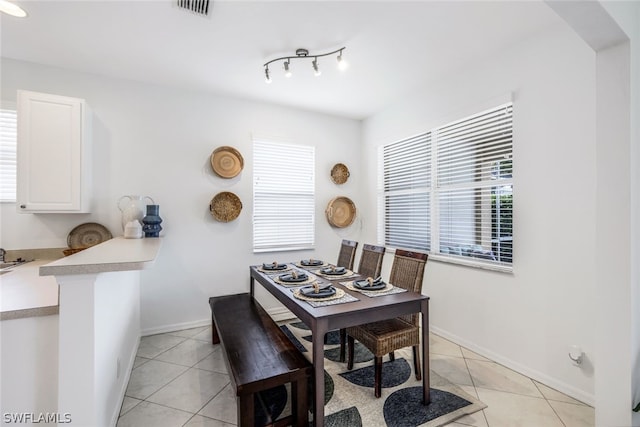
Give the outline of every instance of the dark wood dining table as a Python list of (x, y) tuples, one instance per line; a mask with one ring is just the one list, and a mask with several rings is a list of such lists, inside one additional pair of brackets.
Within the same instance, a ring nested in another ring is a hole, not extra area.
[[(318, 284), (330, 283), (355, 297), (356, 301), (318, 307), (314, 307), (306, 301), (294, 297), (291, 288), (277, 283), (273, 280), (274, 276), (261, 271), (261, 266), (250, 266), (250, 293), (254, 296), (256, 281), (310, 328), (312, 333), (312, 358), (314, 374), (313, 426), (324, 426), (324, 337), (327, 332), (338, 329), (391, 318), (413, 313), (421, 313), (422, 376), (423, 394), (423, 401), (425, 405), (430, 403), (429, 358), (429, 316), (428, 307), (429, 297), (415, 292), (404, 292), (374, 297), (369, 297), (359, 292), (352, 291), (337, 282), (356, 280), (361, 277), (339, 278), (331, 280), (318, 276)], [(295, 268), (299, 268), (293, 263), (288, 263)]]

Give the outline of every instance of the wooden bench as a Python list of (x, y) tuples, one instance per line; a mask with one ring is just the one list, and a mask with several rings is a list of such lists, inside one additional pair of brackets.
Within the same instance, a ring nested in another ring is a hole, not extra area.
[(307, 387), (312, 371), (312, 365), (294, 345), (260, 305), (249, 293), (235, 295), (212, 297), (208, 300), (212, 311), (212, 331), (214, 344), (220, 343), (226, 355), (225, 359), (232, 384), (237, 396), (238, 427), (253, 427), (255, 422), (254, 398), (260, 399), (260, 392), (289, 383), (291, 384), (291, 415), (273, 422), (267, 413), (267, 425), (279, 426), (290, 425), (308, 427), (308, 406)]

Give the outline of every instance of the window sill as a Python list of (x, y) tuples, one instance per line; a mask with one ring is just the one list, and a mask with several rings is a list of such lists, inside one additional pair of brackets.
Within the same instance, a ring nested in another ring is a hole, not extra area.
[(316, 249), (312, 246), (300, 246), (296, 247), (292, 247), (270, 248), (262, 248), (258, 249), (254, 248), (252, 253), (263, 253), (278, 252), (297, 251), (308, 250), (312, 250)]
[(469, 259), (453, 258), (449, 256), (445, 256), (436, 254), (429, 253), (429, 260), (445, 263), (460, 265), (468, 267), (476, 268), (500, 272), (505, 273), (513, 274), (513, 266), (500, 265), (482, 262), (474, 260)]

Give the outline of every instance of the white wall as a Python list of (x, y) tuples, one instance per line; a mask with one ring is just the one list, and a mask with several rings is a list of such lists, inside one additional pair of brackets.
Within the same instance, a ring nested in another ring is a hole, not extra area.
[(4, 414), (14, 414), (18, 416), (23, 413), (34, 413), (36, 417), (41, 413), (57, 413), (58, 403), (58, 315), (44, 316), (0, 321), (0, 361), (2, 376), (0, 380), (0, 412), (2, 416), (1, 425), (37, 425), (30, 422), (19, 423), (6, 420)]
[[(514, 252), (513, 275), (429, 261), (427, 266), (423, 291), (430, 296), (431, 324), (435, 330), (479, 352), (589, 403), (593, 403), (593, 371), (596, 245), (595, 240), (595, 147), (595, 54), (569, 29), (564, 26), (550, 29), (544, 35), (518, 43), (514, 48), (475, 64), (444, 80), (426, 86), (364, 122), (363, 161), (374, 162), (378, 146), (418, 133), (497, 104), (508, 93), (513, 93), (514, 109)], [(363, 193), (372, 195), (363, 205), (364, 209), (375, 209), (375, 171), (365, 170)], [(582, 345), (587, 358), (581, 367), (575, 367), (567, 355), (570, 344)], [(362, 237), (366, 240), (375, 239), (375, 227), (369, 227)]]
[[(84, 98), (93, 110), (93, 139), (95, 208), (91, 214), (63, 215), (53, 214), (17, 215), (14, 204), (2, 204), (0, 246), (9, 249), (66, 246), (67, 233), (79, 223), (94, 221), (105, 225), (116, 235), (122, 235), (120, 212), (115, 205), (119, 197), (126, 194), (150, 195), (159, 204), (165, 241), (154, 268), (142, 273), (141, 310), (143, 333), (157, 332), (183, 326), (201, 324), (211, 317), (207, 298), (218, 295), (245, 292), (249, 290), (248, 267), (250, 263), (314, 256), (335, 260), (342, 237), (357, 238), (363, 222), (359, 221), (349, 229), (336, 231), (327, 224), (323, 212), (329, 200), (338, 195), (350, 196), (359, 208), (364, 196), (356, 192), (360, 178), (360, 122), (351, 120), (221, 96), (180, 91), (133, 82), (78, 73), (12, 60), (2, 59), (2, 100), (14, 101), (17, 88)], [(252, 133), (280, 138), (291, 142), (316, 146), (316, 251), (254, 255), (252, 251)], [(210, 167), (210, 153), (221, 144), (235, 146), (244, 156), (245, 168), (239, 176), (228, 181), (215, 176)], [(217, 223), (208, 212), (209, 201), (220, 191), (232, 191), (242, 199), (243, 209), (238, 219), (230, 223)], [(345, 162), (351, 171), (351, 179), (341, 187), (331, 183), (329, 172), (336, 162)], [(258, 297), (268, 309), (276, 306), (276, 300), (260, 291)]]
[[(640, 86), (640, 2), (602, 2), (603, 6), (614, 19), (630, 39), (629, 53), (630, 67), (629, 75), (630, 83), (629, 113), (630, 129), (629, 159), (630, 167), (630, 223), (631, 229), (629, 234), (630, 248), (630, 306), (631, 318), (629, 328), (618, 328), (630, 333), (630, 367), (631, 375), (627, 375), (631, 380), (631, 405), (634, 406), (640, 403), (640, 257)], [(613, 392), (612, 389), (603, 388), (602, 398), (606, 399), (608, 395), (615, 395), (619, 402), (629, 403), (624, 390)], [(640, 425), (640, 413), (632, 413), (631, 423), (635, 426)], [(613, 361), (620, 361), (615, 353), (607, 356)], [(621, 342), (626, 342), (626, 337), (620, 337)]]

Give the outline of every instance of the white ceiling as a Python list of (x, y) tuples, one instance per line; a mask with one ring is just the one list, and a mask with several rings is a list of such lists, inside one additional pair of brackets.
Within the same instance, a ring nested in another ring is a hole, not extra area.
[[(2, 56), (79, 71), (199, 91), (219, 93), (359, 119), (367, 117), (431, 79), (436, 79), (514, 45), (559, 22), (560, 18), (542, 1), (502, 1), (498, 2), (420, 1), (409, 2), (387, 1), (252, 1), (214, 1), (209, 17), (201, 17), (180, 9), (170, 0), (138, 1), (34, 1), (14, 0), (28, 10), (29, 18), (19, 19), (3, 15), (0, 19)], [(294, 54), (296, 48), (304, 47), (315, 53), (327, 52), (346, 45), (344, 54), (350, 65), (346, 72), (336, 70), (334, 57), (319, 58), (322, 76), (314, 77), (309, 61), (292, 61), (293, 77), (285, 79), (280, 65), (272, 66), (273, 84), (265, 84), (263, 64), (271, 59)]]

